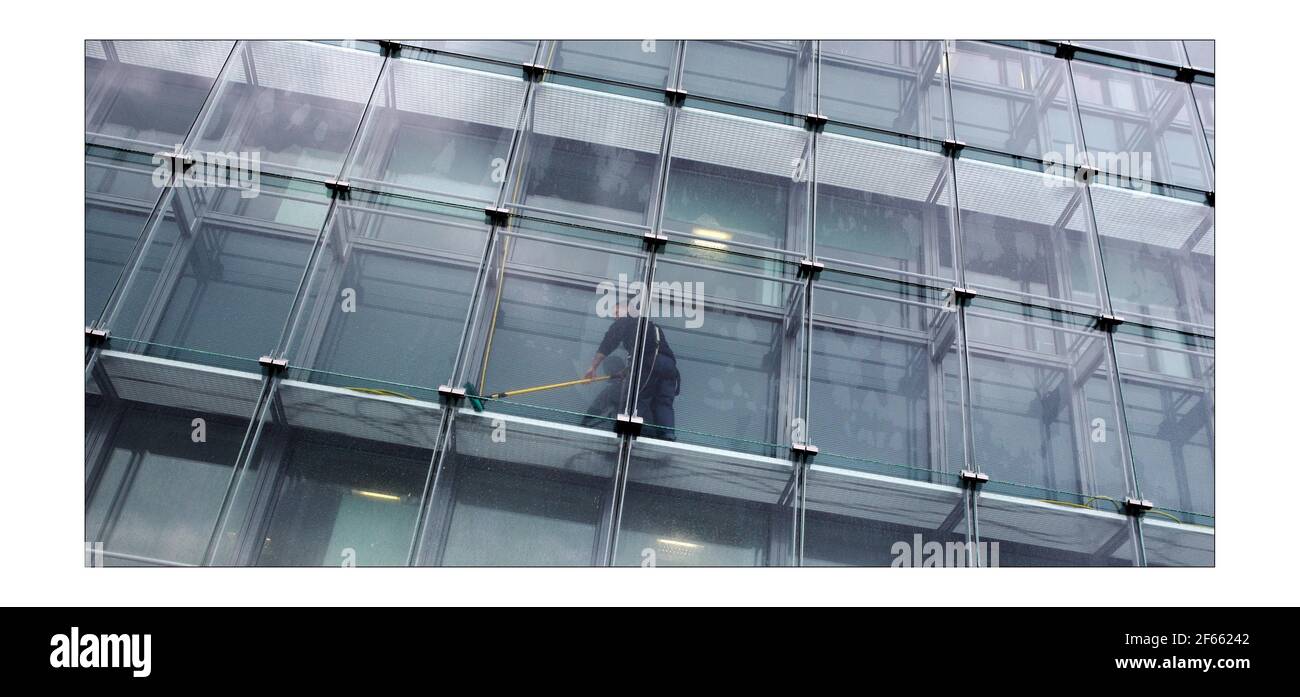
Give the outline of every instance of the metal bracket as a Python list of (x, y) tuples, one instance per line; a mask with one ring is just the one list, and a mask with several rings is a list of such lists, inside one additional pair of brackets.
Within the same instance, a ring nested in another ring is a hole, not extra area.
[[(157, 156), (167, 161), (170, 172), (172, 177), (181, 177), (195, 162), (191, 153), (185, 152), (168, 151), (160, 153)], [(174, 184), (174, 180), (168, 182)]]
[(107, 341), (109, 334), (108, 330), (90, 327), (85, 327), (85, 340), (88, 345), (96, 345), (105, 343)]
[(526, 80), (536, 81), (542, 79), (547, 71), (545, 66), (529, 62), (522, 64), (523, 73)]
[(1075, 181), (1082, 184), (1086, 184), (1090, 183), (1100, 174), (1100, 170), (1088, 164), (1076, 166), (1075, 177)]
[(262, 367), (266, 368), (269, 373), (276, 373), (286, 370), (288, 366), (288, 360), (284, 358), (277, 358), (267, 355), (259, 358), (258, 362)]
[(688, 95), (687, 90), (677, 87), (667, 87), (665, 90), (665, 97), (666, 103), (670, 106), (680, 106), (685, 100)]
[(330, 178), (324, 181), (326, 188), (342, 197), (347, 197), (351, 190), (351, 186), (349, 181)]
[(793, 454), (797, 457), (802, 457), (805, 461), (810, 461), (819, 453), (819, 449), (814, 445), (807, 443), (797, 442), (791, 444), (790, 448)]
[(443, 397), (449, 402), (453, 403), (464, 398), (467, 394), (465, 387), (454, 387), (444, 384), (437, 388), (438, 394)]
[(376, 41), (387, 56), (394, 58), (398, 57), (401, 49), (401, 43), (394, 40), (376, 40)]
[(954, 300), (959, 304), (967, 304), (978, 295), (975, 290), (963, 287), (953, 287), (951, 290)]
[(943, 149), (946, 154), (953, 157), (958, 157), (966, 145), (967, 144), (963, 141), (952, 139), (945, 139), (942, 144)]
[(810, 113), (805, 115), (805, 121), (808, 129), (814, 131), (820, 131), (828, 122), (828, 117), (818, 113)]
[(1058, 43), (1055, 47), (1055, 57), (1067, 60), (1072, 60), (1075, 56), (1078, 47), (1065, 43)]
[(668, 236), (662, 232), (647, 231), (642, 237), (647, 249), (653, 249), (665, 246), (668, 240)]
[(963, 469), (960, 472), (959, 476), (962, 482), (975, 486), (985, 484), (990, 481), (990, 476), (986, 473)]
[(497, 225), (504, 226), (508, 224), (511, 213), (510, 209), (505, 207), (488, 207), (484, 209), (487, 220), (491, 223)]
[(631, 416), (625, 413), (621, 413), (616, 417), (615, 426), (615, 432), (622, 434), (627, 434), (634, 438), (638, 437), (642, 430), (644, 423), (644, 419), (639, 416)]
[(1215, 195), (1213, 191), (1205, 191), (1206, 204), (1211, 207), (1215, 207)]
[(1192, 83), (1199, 71), (1189, 66), (1183, 66), (1178, 68), (1175, 78), (1176, 81), (1187, 83)]
[(815, 260), (811, 258), (804, 258), (799, 263), (799, 270), (801, 275), (815, 278), (825, 267), (824, 263)]
[(1137, 515), (1152, 510), (1154, 507), (1153, 501), (1131, 497), (1125, 498), (1125, 507), (1130, 514)]
[(1103, 313), (1097, 317), (1097, 323), (1100, 328), (1106, 331), (1111, 331), (1125, 321), (1124, 317), (1107, 313)]

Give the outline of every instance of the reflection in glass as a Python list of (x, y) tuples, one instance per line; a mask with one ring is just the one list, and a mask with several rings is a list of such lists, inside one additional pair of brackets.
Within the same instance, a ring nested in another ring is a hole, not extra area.
[(725, 451), (701, 450), (650, 441), (639, 441), (633, 446), (614, 563), (626, 566), (783, 566), (792, 564), (794, 508), (785, 493), (793, 475), (789, 462), (764, 458), (746, 458)]
[[(420, 564), (450, 566), (585, 566), (605, 563), (612, 503), (612, 479), (620, 445), (615, 434), (584, 429), (562, 429), (500, 416), (500, 423), (464, 410), (458, 414), (440, 463), (434, 500), (431, 504)], [(505, 440), (492, 434), (501, 429), (504, 422)]]
[(1214, 516), (1214, 360), (1212, 340), (1179, 333), (1122, 325), (1115, 335), (1115, 347), (1119, 368), (1126, 420), (1139, 490), (1142, 496), (1176, 518), (1203, 523), (1207, 521), (1182, 515)]
[(949, 51), (949, 65), (956, 138), (971, 146), (1043, 160), (1066, 161), (1071, 153), (1082, 151), (1073, 101), (1070, 95), (1069, 74), (1064, 60), (1039, 53), (995, 46), (979, 42), (959, 41)]
[(1072, 177), (1045, 174), (963, 158), (955, 163), (966, 283), (972, 287), (1007, 292), (1029, 299), (1065, 301), (1095, 308), (1101, 305), (1087, 198), (1084, 187)]
[(1183, 65), (1185, 61), (1181, 42), (1176, 40), (1087, 40), (1073, 42), (1083, 47), (1098, 49), (1104, 51), (1122, 54), (1177, 66)]
[(527, 132), (519, 157), (523, 164), (518, 179), (506, 198), (528, 208), (558, 211), (586, 217), (638, 225), (647, 225), (657, 180), (667, 107), (645, 99), (602, 93), (567, 86), (542, 83), (536, 90)]
[(415, 60), (400, 59), (391, 61), (377, 89), (347, 178), (356, 186), (431, 193), (442, 199), (464, 199), (481, 203), (494, 203), (502, 183), (526, 89), (522, 79)]
[(941, 140), (947, 136), (947, 108), (944, 94), (943, 43), (939, 41), (821, 41), (819, 78), (820, 112), (832, 120), (905, 134)]
[(347, 47), (307, 42), (254, 41), (240, 43), (231, 59), (234, 63), (224, 80), (194, 144), (194, 149), (205, 152), (258, 152), (264, 166), (278, 166), (326, 177), (337, 177), (375, 84), (383, 59), (379, 54)]
[(95, 362), (87, 382), (86, 541), (90, 545), (101, 542), (104, 564), (198, 564), (202, 562), (260, 390), (261, 378), (255, 373), (212, 371), (191, 365), (104, 351)]
[(86, 141), (127, 148), (147, 153), (168, 151), (184, 141), (234, 43), (230, 41), (106, 41), (85, 41), (86, 111)]
[(840, 467), (867, 469), (895, 476), (929, 478), (930, 471), (958, 471), (964, 464), (964, 442), (960, 408), (959, 321), (944, 293), (913, 286), (894, 285), (827, 271), (821, 274), (814, 289), (809, 434), (821, 452), (817, 458)]
[(1118, 408), (1106, 334), (1096, 328), (1091, 317), (1029, 310), (1016, 304), (977, 299), (966, 312), (969, 359), (973, 459), (994, 481), (987, 486), (1018, 495), (1096, 507), (1124, 498), (1131, 490), (1122, 448)]
[[(808, 472), (803, 531), (803, 566), (947, 567), (975, 565), (976, 554), (969, 545), (969, 521), (965, 496), (954, 486), (955, 478), (950, 477), (948, 486), (920, 486), (885, 477), (875, 477), (854, 471), (815, 465)], [(987, 560), (988, 550), (983, 550), (978, 557)]]
[(806, 249), (809, 167), (811, 142), (805, 129), (684, 107), (675, 121), (662, 225), (666, 231), (698, 238), (703, 246), (725, 249), (731, 244), (800, 251)]
[(795, 114), (807, 114), (811, 92), (811, 41), (690, 41), (686, 43), (683, 86), (690, 94), (708, 97)]
[(1205, 204), (1106, 186), (1093, 186), (1090, 190), (1099, 236), (1101, 254), (1107, 287), (1113, 309), (1126, 317), (1173, 321), (1212, 329), (1214, 324), (1214, 208)]
[(417, 386), (433, 389), (450, 381), (488, 231), (480, 212), (413, 202), (408, 199), (356, 192), (347, 202), (337, 204), (325, 234), (287, 354), (296, 376), (300, 367), (308, 380), (343, 386), (358, 386), (372, 380), (400, 386)]
[(1213, 167), (1209, 160), (1208, 149), (1192, 104), (1190, 86), (1172, 79), (1076, 61), (1073, 65), (1074, 82), (1090, 160), (1100, 171), (1114, 175), (1207, 190), (1213, 186)]
[(548, 67), (558, 71), (658, 88), (667, 87), (677, 41), (636, 40), (620, 41), (579, 40), (575, 41), (557, 41)]
[(220, 361), (223, 356), (255, 360), (275, 350), (329, 204), (325, 186), (280, 181), (263, 174), (260, 196), (244, 199), (236, 189), (176, 188), (170, 193), (162, 216), (156, 220), (109, 325), (113, 338), (131, 350), (201, 362)]
[[(680, 387), (674, 401), (675, 429), (667, 438), (768, 455), (784, 454), (779, 445), (788, 443), (791, 420), (801, 414), (797, 386), (802, 371), (804, 283), (797, 281), (794, 265), (776, 264), (760, 272), (743, 268), (744, 258), (728, 256), (725, 252), (692, 246), (683, 250), (673, 246), (656, 264), (653, 282), (661, 287), (681, 288), (684, 293), (662, 296), (653, 319), (674, 354)], [(652, 414), (640, 413), (648, 425), (665, 426)], [(646, 339), (647, 352), (654, 344)]]
[(1088, 511), (1047, 502), (1035, 501), (982, 493), (977, 498), (980, 546), (988, 550), (990, 566), (1011, 567), (1045, 567), (1132, 566), (1137, 563), (1136, 542), (1130, 517), (1110, 511)]
[[(470, 383), (483, 395), (579, 379), (584, 375), (614, 318), (612, 311), (617, 292), (642, 278), (645, 256), (640, 239), (585, 233), (580, 229), (516, 219), (511, 230), (498, 229), (479, 298), (458, 384)], [(489, 409), (554, 421), (613, 429), (609, 419), (621, 412), (626, 389), (621, 371), (612, 363), (601, 366), (602, 374), (616, 374), (615, 380), (533, 392), (488, 402)], [(618, 355), (626, 366), (626, 356), (620, 351)]]
[(947, 281), (954, 280), (951, 170), (947, 158), (937, 153), (892, 145), (831, 133), (817, 135), (815, 244), (817, 258), (838, 260), (871, 267), (875, 271), (893, 272), (907, 281), (925, 277)]

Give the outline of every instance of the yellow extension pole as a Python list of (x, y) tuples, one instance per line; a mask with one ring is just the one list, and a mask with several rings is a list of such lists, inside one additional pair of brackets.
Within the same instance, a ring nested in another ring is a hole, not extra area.
[(550, 384), (542, 385), (495, 393), (486, 396), (492, 399), (509, 397), (536, 392), (603, 381), (613, 377), (609, 375), (603, 375), (590, 378), (585, 378)]

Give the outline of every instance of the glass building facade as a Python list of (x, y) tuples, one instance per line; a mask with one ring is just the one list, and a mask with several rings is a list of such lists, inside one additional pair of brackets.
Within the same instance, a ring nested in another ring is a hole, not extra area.
[[(85, 224), (85, 535), (89, 563), (106, 565), (377, 566), (685, 565), (1205, 566), (1214, 564), (1214, 44), (1203, 41), (658, 41), (86, 41)], [(582, 378), (614, 320), (602, 291), (659, 288), (591, 383), (513, 394), (513, 390)], [(252, 188), (187, 181), (209, 154), (256, 157)], [(677, 367), (675, 386), (656, 370), (665, 342)]]

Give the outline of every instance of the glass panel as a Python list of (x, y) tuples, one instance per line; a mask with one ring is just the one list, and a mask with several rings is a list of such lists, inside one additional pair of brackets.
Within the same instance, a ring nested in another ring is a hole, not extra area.
[(670, 245), (656, 263), (649, 300), (640, 306), (648, 319), (636, 412), (645, 419), (646, 437), (685, 441), (772, 456), (784, 456), (795, 418), (803, 415), (798, 384), (803, 373), (805, 284), (797, 279), (796, 265), (744, 257), (705, 247)]
[(1183, 65), (1185, 61), (1181, 42), (1176, 40), (1087, 40), (1073, 42), (1080, 46), (1110, 52), (1129, 55), (1135, 57), (1178, 66)]
[(1034, 567), (1133, 566), (1137, 564), (1136, 545), (1130, 517), (1112, 512), (1090, 511), (1048, 503), (982, 493), (977, 497), (978, 515), (979, 548), (988, 551), (988, 567)]
[(1214, 565), (1214, 529), (1201, 526), (1179, 525), (1144, 516), (1141, 521), (1144, 549), (1148, 566), (1172, 566), (1209, 567)]
[(423, 60), (397, 59), (389, 62), (385, 75), (380, 81), (347, 178), (356, 186), (435, 194), (440, 198), (494, 204), (505, 176), (510, 150), (526, 91), (522, 78), (434, 64)]
[(956, 138), (970, 145), (1000, 152), (1043, 160), (1073, 162), (1075, 153), (1082, 150), (1065, 61), (1048, 55), (974, 42), (960, 41), (955, 43), (948, 54)]
[(819, 77), (820, 113), (833, 120), (905, 134), (941, 140), (947, 136), (947, 110), (944, 92), (943, 43), (939, 41), (821, 41), (820, 46), (820, 70)]
[(802, 115), (807, 113), (811, 91), (811, 41), (688, 41), (685, 48), (683, 86), (690, 94)]
[(680, 109), (674, 127), (662, 226), (668, 232), (698, 239), (700, 244), (721, 248), (728, 245), (753, 246), (802, 252), (807, 246), (808, 186), (811, 139), (804, 128), (688, 108)]
[(831, 133), (817, 135), (815, 256), (869, 266), (872, 270), (913, 280), (921, 277), (950, 282), (955, 278), (953, 267), (952, 191), (948, 158), (937, 153), (870, 141)]
[(457, 414), (441, 459), (434, 499), (430, 505), (421, 563), (446, 566), (580, 566), (604, 563), (609, 534), (615, 468), (619, 453), (619, 439), (613, 433), (580, 428), (557, 428), (534, 421), (499, 415), (479, 416), (466, 409)]
[(549, 66), (558, 71), (659, 88), (668, 86), (674, 53), (678, 42), (649, 40), (639, 41), (558, 41)]
[(425, 485), (433, 459), (433, 447), (440, 416), (437, 405), (286, 381), (278, 386), (257, 437), (248, 472), (242, 478), (227, 533), (240, 529), (239, 542), (223, 548), (217, 562), (273, 566), (406, 566)]
[(1095, 327), (1092, 318), (1032, 309), (1024, 306), (977, 298), (966, 312), (969, 359), (973, 456), (977, 466), (995, 480), (984, 487), (1022, 496), (1086, 507), (1111, 510), (1132, 491), (1127, 475), (1107, 335)]
[(615, 306), (620, 295), (626, 303), (644, 275), (644, 253), (640, 239), (515, 218), (511, 230), (499, 229), (490, 256), (463, 361), (462, 374), (456, 383), (482, 395), (511, 392), (486, 401), (487, 409), (612, 430), (612, 418), (623, 411), (627, 393), (622, 356), (599, 366), (601, 380), (515, 394), (525, 388), (557, 385), (582, 378), (615, 318)]
[(155, 165), (149, 155), (113, 148), (87, 146), (85, 172), (86, 189), (85, 194), (85, 322), (88, 327), (99, 319), (145, 225), (152, 210), (163, 190), (151, 182)]
[[(924, 485), (833, 467), (813, 465), (807, 475), (803, 535), (803, 566), (948, 567), (974, 565), (974, 555), (968, 545), (968, 522), (966, 497), (956, 485), (956, 477), (949, 476), (947, 486)], [(985, 550), (980, 558), (988, 558)]]
[(905, 286), (826, 271), (814, 282), (809, 430), (812, 442), (820, 449), (818, 460), (842, 468), (869, 470), (904, 478), (934, 479), (937, 472), (956, 472), (963, 468), (964, 454), (959, 356), (960, 338), (959, 320), (945, 292), (909, 285)]
[(1188, 40), (1183, 42), (1192, 66), (1196, 68), (1212, 72), (1215, 70), (1214, 40)]
[(534, 59), (537, 41), (516, 40), (409, 40), (400, 43), (438, 51), (523, 64)]
[(363, 387), (401, 392), (412, 386), (433, 390), (450, 381), (488, 233), (481, 211), (422, 204), (403, 198), (354, 192), (347, 202), (336, 205), (287, 351), (293, 377), (346, 387)]
[(1214, 87), (1200, 84), (1192, 84), (1192, 90), (1201, 124), (1210, 149), (1211, 160), (1213, 159), (1215, 143), (1214, 139), (1215, 121)]
[(1149, 318), (1202, 326), (1212, 331), (1214, 323), (1214, 208), (1205, 204), (1106, 186), (1092, 186), (1090, 192), (1099, 235), (1101, 255), (1110, 300), (1115, 311), (1129, 318)]
[(1180, 333), (1122, 324), (1114, 336), (1127, 424), (1140, 496), (1153, 502), (1161, 513), (1186, 522), (1213, 525), (1214, 505), (1214, 367), (1213, 340)]
[(793, 564), (793, 532), (794, 510), (787, 491), (794, 473), (789, 461), (766, 458), (746, 458), (734, 453), (638, 439), (633, 443), (614, 563), (625, 566), (783, 566)]
[(212, 364), (226, 364), (231, 358), (255, 359), (275, 351), (328, 207), (329, 197), (324, 186), (263, 176), (257, 196), (245, 198), (233, 188), (174, 188), (148, 235), (142, 255), (128, 279), (120, 304), (108, 322), (115, 348)]
[(262, 385), (259, 373), (206, 369), (187, 364), (106, 351), (100, 353), (87, 383), (87, 407), (99, 414), (87, 431), (85, 540), (91, 547), (101, 542), (104, 562), (118, 565), (201, 564)]
[(90, 41), (86, 41), (86, 141), (152, 153), (171, 149), (185, 140), (221, 68), (234, 45), (233, 41)]
[(522, 165), (506, 198), (528, 208), (563, 212), (585, 217), (637, 225), (647, 225), (656, 190), (667, 107), (646, 99), (597, 92), (564, 85), (541, 83), (535, 89), (527, 134), (518, 158)]
[(1206, 190), (1213, 186), (1213, 169), (1208, 157), (1208, 151), (1192, 106), (1189, 86), (1171, 79), (1082, 62), (1074, 62), (1073, 74), (1090, 161), (1101, 171), (1116, 175)]
[(276, 166), (324, 177), (337, 177), (375, 85), (383, 58), (376, 53), (333, 45), (304, 42), (253, 41), (239, 44), (233, 62), (193, 147), (206, 152), (258, 152), (264, 166)]
[(1091, 223), (1085, 189), (1072, 177), (1041, 173), (960, 158), (955, 164), (965, 282), (972, 287), (999, 291), (1029, 299), (1062, 301), (1092, 308), (1100, 307)]

